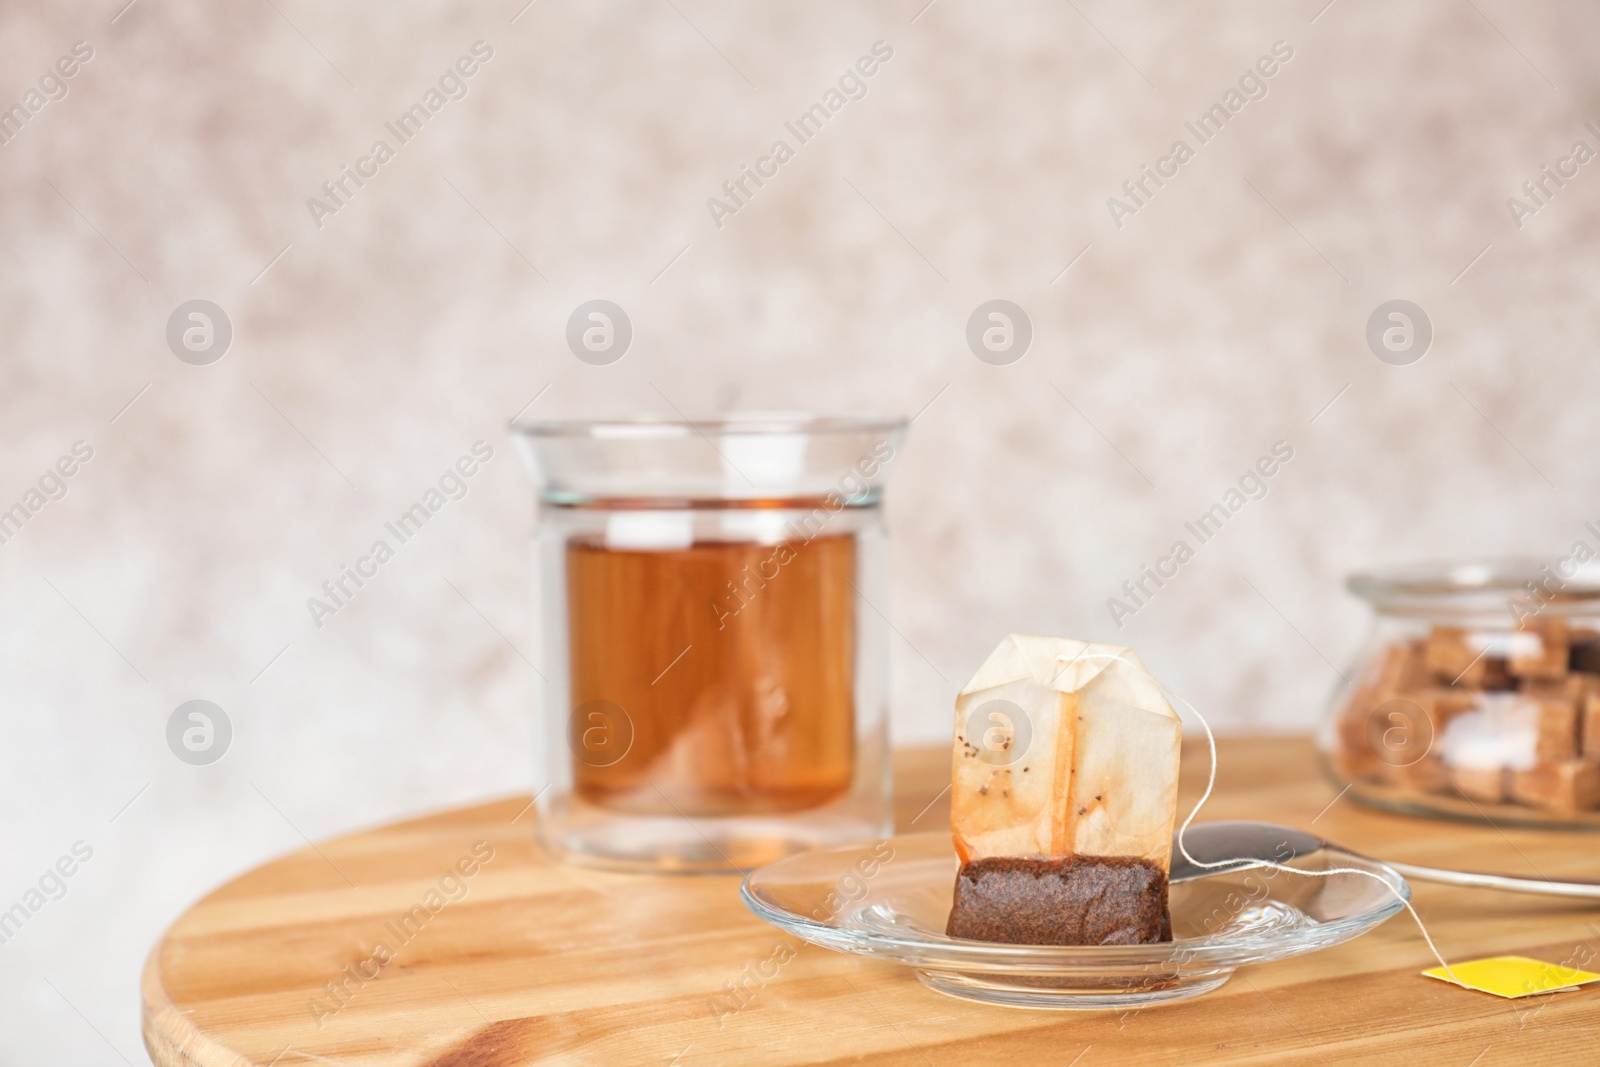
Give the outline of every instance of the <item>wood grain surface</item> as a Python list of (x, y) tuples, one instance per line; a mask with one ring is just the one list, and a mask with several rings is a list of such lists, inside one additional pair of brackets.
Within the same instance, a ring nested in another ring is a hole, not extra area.
[[(582, 1064), (913, 1064), (1422, 1063), (1482, 1067), (1600, 1062), (1600, 987), (1517, 1001), (1501, 1000), (1419, 976), (1434, 960), (1404, 913), (1362, 939), (1307, 957), (1245, 969), (1208, 997), (1133, 1014), (1040, 1012), (982, 1006), (933, 993), (906, 968), (809, 947), (753, 918), (737, 899), (738, 877), (633, 877), (559, 866), (542, 855), (533, 842), (526, 796), (442, 813), (330, 841), (269, 863), (218, 889), (186, 912), (152, 950), (142, 980), (145, 1041), (156, 1064), (210, 1067), (311, 1063), (501, 1067), (534, 1062)], [(1527, 874), (1600, 876), (1600, 837), (1433, 822), (1363, 810), (1322, 779), (1305, 740), (1253, 738), (1222, 741), (1218, 792), (1201, 818), (1261, 818), (1302, 827), (1381, 858)], [(1416, 904), (1448, 958), (1517, 953), (1557, 962), (1600, 949), (1600, 913), (1590, 905), (1417, 883)], [(920, 749), (897, 756), (897, 813), (901, 830), (947, 826), (948, 754)], [(776, 973), (736, 1012), (717, 998), (749, 969)], [(1205, 781), (1204, 752), (1185, 751), (1184, 812)], [(373, 954), (379, 941), (393, 950), (385, 962)]]

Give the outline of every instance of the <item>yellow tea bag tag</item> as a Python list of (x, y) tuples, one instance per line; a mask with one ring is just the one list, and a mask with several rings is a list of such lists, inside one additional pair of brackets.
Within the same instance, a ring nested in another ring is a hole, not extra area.
[[(1503, 956), (1451, 964), (1450, 971), (1442, 967), (1429, 968), (1422, 974), (1505, 998), (1516, 998), (1550, 992), (1572, 990), (1581, 985), (1600, 980), (1600, 975), (1562, 965), (1552, 964), (1521, 956)], [(1453, 970), (1455, 981), (1449, 975)]]

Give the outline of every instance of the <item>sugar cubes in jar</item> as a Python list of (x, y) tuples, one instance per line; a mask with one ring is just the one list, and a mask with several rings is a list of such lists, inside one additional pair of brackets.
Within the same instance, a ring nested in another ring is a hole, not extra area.
[(1565, 559), (1555, 564), (1521, 561), (1426, 565), (1354, 575), (1348, 587), (1371, 604), (1376, 616), (1373, 633), (1334, 699), (1319, 743), (1331, 772), (1358, 800), (1397, 810), (1527, 824), (1600, 826), (1600, 567)]

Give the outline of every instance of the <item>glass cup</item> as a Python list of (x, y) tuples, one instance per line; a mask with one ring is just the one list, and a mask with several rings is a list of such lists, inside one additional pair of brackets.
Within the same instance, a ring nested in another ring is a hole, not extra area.
[(619, 869), (686, 872), (749, 869), (800, 849), (883, 836), (891, 831), (885, 533), (881, 511), (882, 489), (906, 425), (894, 419), (744, 416), (712, 421), (546, 421), (514, 426), (539, 487), (538, 547), (543, 645), (543, 790), (538, 797), (538, 832), (545, 849), (565, 861)]
[(1398, 811), (1532, 826), (1600, 828), (1600, 568), (1585, 551), (1557, 561), (1500, 560), (1401, 567), (1351, 576), (1348, 588), (1373, 606), (1374, 627), (1350, 674), (1352, 685), (1336, 689), (1319, 742), (1327, 765), (1337, 782), (1367, 804)]

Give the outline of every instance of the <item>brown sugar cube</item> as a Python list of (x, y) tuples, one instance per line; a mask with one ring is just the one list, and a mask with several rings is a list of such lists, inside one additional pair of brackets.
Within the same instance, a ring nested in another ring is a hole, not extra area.
[(1373, 742), (1373, 717), (1380, 706), (1395, 697), (1402, 689), (1425, 683), (1426, 672), (1423, 668), (1421, 642), (1394, 644), (1384, 649), (1382, 654), (1369, 663), (1350, 698), (1341, 712), (1337, 723), (1338, 769), (1348, 778), (1376, 777), (1383, 764)]
[(1337, 745), (1334, 755), (1335, 767), (1342, 776), (1348, 780), (1375, 778), (1379, 776), (1384, 765), (1374, 752), (1365, 728), (1366, 719), (1362, 716), (1348, 713), (1340, 717), (1337, 733)]
[(1380, 778), (1384, 762), (1374, 733), (1373, 718), (1382, 702), (1369, 695), (1358, 694), (1345, 708), (1337, 721), (1337, 745), (1339, 770), (1348, 778)]
[(1358, 691), (1341, 711), (1336, 721), (1333, 742), (1333, 751), (1337, 768), (1346, 778), (1364, 777), (1377, 770), (1377, 760), (1366, 735), (1366, 694)]
[(1428, 720), (1433, 732), (1433, 739), (1435, 744), (1450, 720), (1460, 713), (1471, 710), (1479, 705), (1479, 694), (1470, 690), (1446, 686), (1432, 686), (1425, 688), (1402, 693), (1401, 698), (1417, 705)]
[(1448, 791), (1451, 785), (1451, 772), (1437, 752), (1430, 752), (1414, 762), (1404, 765), (1384, 765), (1381, 773), (1385, 782), (1398, 787), (1433, 793)]
[(1457, 791), (1472, 800), (1494, 803), (1502, 802), (1507, 796), (1507, 772), (1502, 768), (1487, 769), (1454, 767), (1449, 770), (1450, 781)]
[(1424, 664), (1435, 681), (1447, 685), (1459, 685), (1471, 688), (1481, 687), (1487, 668), (1482, 648), (1476, 647), (1468, 631), (1458, 627), (1434, 626), (1430, 632), (1424, 648)]
[(1511, 772), (1511, 795), (1518, 802), (1547, 811), (1574, 814), (1600, 807), (1600, 766), (1588, 762), (1570, 760), (1541, 764), (1530, 770)]
[(1511, 645), (1508, 665), (1511, 673), (1520, 678), (1559, 678), (1567, 673), (1570, 649), (1568, 628), (1564, 618), (1525, 618), (1519, 629), (1511, 635)]
[(1532, 678), (1523, 680), (1520, 686), (1521, 692), (1534, 697), (1568, 700), (1579, 705), (1592, 693), (1600, 692), (1600, 676), (1584, 672), (1572, 672), (1558, 679), (1548, 679)]
[[(1526, 679), (1521, 686), (1521, 693), (1525, 696), (1568, 703), (1573, 707), (1574, 756), (1584, 754), (1586, 738), (1593, 738), (1600, 755), (1600, 711), (1595, 712), (1596, 718), (1593, 726), (1588, 726), (1589, 708), (1600, 708), (1600, 675), (1584, 672), (1573, 672), (1560, 679)], [(1564, 751), (1564, 746), (1557, 744), (1553, 737), (1546, 741), (1546, 732), (1564, 733), (1564, 716), (1551, 712), (1548, 718), (1542, 713), (1540, 722), (1541, 752), (1550, 751)], [(1552, 756), (1548, 758), (1570, 758)]]
[(1525, 695), (1517, 698), (1520, 704), (1529, 705), (1537, 709), (1537, 757), (1542, 763), (1575, 759), (1578, 755), (1580, 710), (1578, 704), (1570, 700)]
[(1583, 757), (1587, 760), (1600, 763), (1600, 695), (1592, 694), (1586, 698), (1583, 707), (1583, 721), (1579, 731)]
[(1577, 711), (1577, 749), (1581, 756), (1600, 761), (1600, 674), (1573, 669), (1561, 683), (1531, 680), (1524, 683), (1524, 692), (1543, 696), (1545, 687), (1559, 686), (1559, 695), (1573, 703)]

